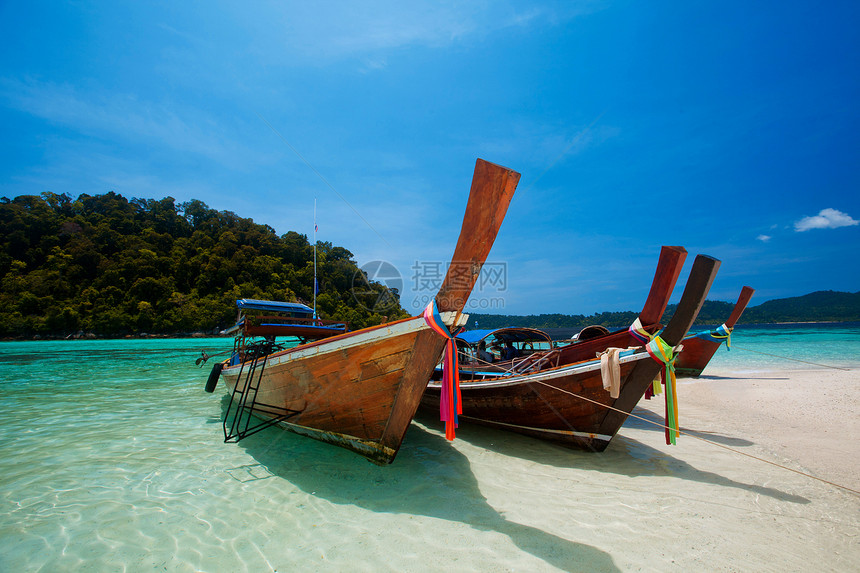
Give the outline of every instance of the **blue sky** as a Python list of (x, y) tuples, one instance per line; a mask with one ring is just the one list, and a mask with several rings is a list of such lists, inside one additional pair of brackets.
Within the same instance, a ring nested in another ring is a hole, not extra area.
[(723, 260), (710, 299), (734, 300), (745, 283), (758, 289), (752, 304), (823, 289), (860, 291), (860, 33), (860, 3), (854, 2), (327, 2), (44, 2), (0, 3), (0, 197), (44, 192), (101, 194), (112, 190), (129, 197), (195, 199), (285, 231), (311, 232), (316, 197), (319, 238), (350, 249), (360, 265), (376, 260), (390, 261), (404, 278), (404, 307), (416, 313), (433, 264), (448, 262), (457, 238), (476, 157), (521, 171), (523, 177), (489, 260), (507, 273), (475, 293), (470, 310), (520, 314), (640, 309), (662, 244), (684, 245), (692, 255), (704, 253)]

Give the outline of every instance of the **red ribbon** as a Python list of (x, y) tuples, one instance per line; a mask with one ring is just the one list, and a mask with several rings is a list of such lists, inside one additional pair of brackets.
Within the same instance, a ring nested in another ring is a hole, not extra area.
[(423, 316), (428, 325), (434, 332), (447, 339), (442, 359), (443, 371), (440, 400), (440, 419), (445, 422), (445, 435), (448, 440), (453, 440), (455, 436), (455, 429), (458, 424), (458, 414), (462, 414), (462, 404), (460, 390), (458, 355), (454, 337), (442, 320), (434, 298), (425, 309)]

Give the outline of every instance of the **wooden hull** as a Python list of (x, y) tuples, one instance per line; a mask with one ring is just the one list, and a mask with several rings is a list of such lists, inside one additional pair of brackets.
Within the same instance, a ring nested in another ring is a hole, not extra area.
[[(446, 339), (428, 326), (422, 315), (305, 344), (292, 349), (274, 352), (271, 345), (246, 346), (238, 350), (244, 362), (233, 365), (224, 362), (220, 372), (232, 394), (224, 423), (225, 441), (237, 441), (267, 426), (248, 426), (251, 415), (275, 421), (289, 430), (350, 449), (380, 464), (389, 463), (395, 458), (406, 431), (417, 410), (422, 394), (445, 347)], [(476, 165), (461, 231), (448, 272), (434, 301), (443, 322), (451, 330), (464, 324), (467, 316), (461, 314), (502, 223), (520, 176), (515, 171), (478, 159)]]
[[(683, 344), (684, 349), (676, 361), (676, 372), (679, 377), (699, 377), (720, 347), (721, 343), (692, 336), (684, 339)], [(732, 329), (745, 309), (755, 291), (750, 286), (744, 286), (730, 316), (724, 324)]]
[[(288, 430), (351, 449), (378, 463), (389, 463), (393, 461), (408, 426), (414, 416), (424, 389), (444, 346), (444, 340), (428, 328), (422, 316), (327, 339), (321, 342), (269, 355), (260, 378), (259, 390), (256, 395), (257, 403), (271, 407), (269, 411), (276, 414), (284, 410), (295, 412), (279, 424)], [(240, 371), (244, 368), (240, 365), (224, 367), (221, 373), (231, 392), (239, 381)], [(254, 415), (267, 416), (266, 407), (259, 406)]]
[(692, 337), (683, 341), (683, 350), (676, 363), (676, 375), (679, 377), (699, 377), (721, 345), (712, 341), (708, 341), (698, 338)]
[[(597, 451), (604, 451), (614, 434), (604, 434), (602, 425), (609, 407), (614, 407), (615, 401), (604, 388), (599, 361), (590, 361), (584, 363), (568, 365), (525, 376), (500, 377), (489, 381), (461, 382), (463, 413), (460, 419), (560, 443), (568, 447)], [(645, 351), (641, 351), (628, 358), (622, 358), (621, 371), (622, 384), (621, 395), (625, 394), (625, 387), (639, 361), (652, 361)], [(439, 411), (440, 384), (431, 382), (424, 394), (422, 409)]]

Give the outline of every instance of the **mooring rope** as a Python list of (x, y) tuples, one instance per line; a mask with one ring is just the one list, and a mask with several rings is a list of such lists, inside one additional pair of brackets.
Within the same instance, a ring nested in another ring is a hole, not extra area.
[(807, 364), (845, 371), (851, 371), (851, 369), (812, 362), (779, 355), (762, 352), (753, 350), (735, 345), (733, 348), (738, 349), (745, 350), (745, 351), (764, 355), (782, 359), (794, 361)]
[[(680, 435), (686, 435), (712, 445), (722, 448), (731, 452), (757, 460), (795, 473), (814, 480), (860, 495), (860, 491), (836, 483), (777, 463), (724, 445), (697, 435), (689, 431), (671, 428), (667, 425), (637, 415), (563, 389), (543, 381), (535, 380), (527, 383), (536, 383), (560, 392), (617, 412), (659, 427), (665, 431), (676, 431)], [(799, 362), (841, 370), (850, 371), (850, 369), (814, 363), (751, 350), (740, 347), (741, 349)], [(490, 365), (494, 365), (475, 357), (475, 361)], [(499, 369), (510, 374), (517, 374), (512, 370), (508, 370), (504, 368)], [(735, 344), (734, 348), (739, 348)]]
[[(687, 430), (678, 430), (678, 434), (685, 435), (724, 449), (795, 473), (833, 486), (856, 494), (860, 496), (860, 491), (833, 482), (777, 463), (718, 443), (699, 436)], [(531, 382), (540, 384), (555, 390), (598, 405), (603, 407), (626, 415), (659, 427), (665, 430), (675, 430), (663, 424), (635, 414), (627, 412), (563, 389), (542, 381), (538, 380)]]
[(208, 360), (210, 358), (224, 354), (234, 352), (231, 350), (229, 350), (222, 352), (211, 354), (207, 354), (205, 350), (201, 350), (201, 356), (195, 360), (195, 364), (202, 368)]

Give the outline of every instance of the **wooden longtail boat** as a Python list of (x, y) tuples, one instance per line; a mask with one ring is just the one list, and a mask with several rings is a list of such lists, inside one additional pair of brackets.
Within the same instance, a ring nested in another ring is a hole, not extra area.
[[(277, 424), (291, 431), (350, 449), (379, 464), (392, 463), (417, 409), (422, 393), (448, 341), (431, 328), (422, 315), (277, 350), (269, 341), (237, 348), (236, 357), (221, 364), (220, 374), (232, 396), (224, 422), (225, 441), (236, 441), (268, 425)], [(445, 278), (435, 300), (441, 319), (451, 332), (468, 318), (462, 312), (502, 223), (520, 176), (514, 171), (479, 159), (476, 164), (470, 193), (459, 238)], [(262, 424), (250, 425), (251, 414), (266, 419)]]
[[(460, 374), (462, 379), (499, 375), (505, 373), (518, 373), (523, 374), (554, 366), (560, 366), (592, 359), (599, 353), (610, 347), (624, 348), (640, 346), (642, 342), (662, 328), (659, 322), (667, 306), (688, 253), (682, 246), (663, 246), (648, 296), (635, 324), (629, 328), (611, 331), (601, 326), (590, 326), (582, 330), (576, 340), (557, 346), (546, 333), (535, 329), (521, 328), (505, 328), (480, 332), (467, 331), (457, 336), (457, 343), (462, 355)], [(479, 345), (482, 341), (492, 357), (491, 361), (478, 358)], [(441, 372), (438, 367), (433, 378), (438, 379)], [(516, 356), (506, 356), (508, 349)]]
[[(539, 364), (551, 363), (562, 365), (592, 359), (599, 353), (610, 347), (624, 348), (642, 345), (642, 338), (650, 336), (661, 329), (660, 320), (667, 306), (687, 256), (687, 250), (679, 246), (662, 246), (657, 267), (648, 296), (635, 324), (629, 328), (603, 334), (595, 334), (585, 331), (580, 334), (578, 340), (557, 350), (555, 356), (537, 357), (531, 358), (532, 362)], [(520, 371), (529, 371), (530, 366), (527, 361), (517, 366)]]
[[(594, 359), (543, 368), (535, 371), (460, 381), (462, 413), (458, 420), (477, 423), (557, 442), (567, 446), (595, 451), (604, 451), (629, 414), (651, 385), (663, 365), (652, 359), (643, 346), (621, 353), (619, 360), (620, 381), (617, 399), (604, 389), (600, 360)], [(706, 297), (720, 264), (718, 260), (701, 255), (696, 258), (678, 308), (659, 338), (670, 347), (676, 347), (693, 323)], [(440, 385), (432, 381), (423, 395), (422, 408), (435, 409), (439, 407)]]
[(728, 347), (731, 332), (747, 306), (755, 290), (745, 285), (742, 289), (733, 311), (723, 325), (712, 331), (707, 331), (688, 336), (683, 341), (684, 350), (677, 359), (675, 367), (677, 375), (681, 377), (699, 377), (724, 340)]

